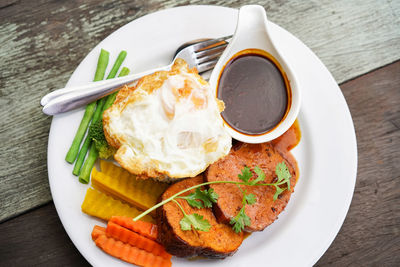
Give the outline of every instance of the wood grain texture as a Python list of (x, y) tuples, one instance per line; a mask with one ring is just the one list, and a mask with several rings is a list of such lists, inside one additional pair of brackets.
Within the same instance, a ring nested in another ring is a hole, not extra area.
[(348, 214), (340, 232), (331, 246), (319, 262), (318, 266), (400, 266), (400, 61), (341, 85), (342, 90), (348, 102), (355, 126), (358, 146), (358, 171), (356, 185), (353, 200)]
[[(332, 245), (315, 266), (400, 266), (400, 216), (400, 161), (400, 61), (388, 66), (341, 85), (342, 90), (347, 98), (354, 120), (358, 141), (359, 162), (357, 182), (351, 207), (341, 230)], [(52, 203), (38, 209), (0, 224), (0, 232), (4, 241), (0, 243), (1, 265), (8, 266), (33, 266), (89, 266), (85, 259), (81, 257), (64, 231)]]
[(5, 242), (0, 242), (0, 253), (1, 257), (0, 266), (90, 266), (75, 247), (66, 233), (58, 217), (53, 202), (42, 207), (1, 224), (0, 225), (0, 232), (2, 237)]
[[(150, 0), (99, 1), (94, 0), (52, 1), (48, 0), (32, 1), (5, 0), (0, 2), (0, 56), (2, 60), (0, 76), (0, 159), (0, 197), (2, 204), (0, 211), (0, 221), (6, 219), (51, 200), (46, 171), (47, 138), (51, 119), (42, 114), (39, 101), (42, 96), (56, 88), (63, 87), (74, 69), (89, 51), (99, 42), (112, 32), (133, 19), (161, 9), (190, 4), (208, 4), (238, 7), (255, 1), (222, 0), (218, 1)], [(294, 34), (311, 47), (327, 66), (339, 82), (347, 80), (400, 58), (400, 1), (347, 0), (333, 1), (303, 1), (299, 0), (283, 1), (264, 1), (256, 1), (267, 9), (269, 18)]]

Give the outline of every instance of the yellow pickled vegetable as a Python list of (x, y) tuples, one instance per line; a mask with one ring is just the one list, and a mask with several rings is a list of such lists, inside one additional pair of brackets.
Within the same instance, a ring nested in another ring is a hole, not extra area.
[[(122, 216), (135, 217), (141, 213), (141, 211), (122, 202), (114, 199), (110, 196), (91, 188), (88, 188), (86, 195), (81, 207), (82, 211), (87, 214), (96, 217), (106, 220), (108, 220), (113, 216)], [(150, 216), (146, 215), (141, 220), (154, 223), (154, 219)]]
[(168, 186), (168, 184), (150, 179), (136, 179), (135, 175), (131, 174), (127, 171), (117, 166), (110, 162), (104, 161), (100, 161), (101, 173), (95, 167), (92, 172), (92, 186), (95, 188), (127, 202), (141, 209), (145, 210), (155, 205), (157, 202), (160, 196)]

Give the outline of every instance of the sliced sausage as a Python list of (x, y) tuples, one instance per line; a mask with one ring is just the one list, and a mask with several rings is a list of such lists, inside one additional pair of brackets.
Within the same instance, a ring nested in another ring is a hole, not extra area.
[[(285, 162), (291, 174), (291, 190), (285, 190), (274, 202), (273, 197), (276, 188), (269, 186), (242, 186), (243, 190), (256, 196), (257, 201), (255, 204), (246, 206), (245, 211), (251, 220), (251, 225), (246, 227), (244, 231), (261, 231), (277, 219), (278, 215), (284, 210), (289, 200), (297, 179), (299, 173), (296, 161), (290, 152), (275, 149), (274, 145), (270, 143), (255, 144), (239, 143), (235, 144), (228, 155), (209, 166), (206, 172), (206, 181), (220, 181), (224, 180), (233, 181), (241, 181), (237, 176), (246, 165), (253, 170), (255, 166), (259, 167), (266, 173), (265, 183), (271, 183), (277, 179), (275, 172), (276, 165), (281, 162)], [(243, 194), (237, 185), (227, 184), (214, 184), (209, 186), (214, 189), (219, 196), (218, 201), (214, 208), (215, 215), (220, 223), (227, 223), (238, 213), (242, 206), (242, 200)]]
[[(190, 231), (183, 231), (180, 226), (180, 220), (184, 217), (182, 212), (175, 202), (170, 202), (157, 209), (157, 222), (159, 229), (159, 234), (158, 241), (165, 246), (166, 251), (173, 255), (180, 257), (189, 257), (202, 256), (210, 258), (219, 258), (221, 259), (234, 254), (243, 241), (243, 233), (236, 234), (229, 225), (218, 223), (211, 208), (204, 208), (200, 209), (194, 208), (188, 205), (186, 200), (181, 199), (177, 199), (187, 214), (196, 213), (203, 216), (204, 219), (208, 220), (212, 227), (208, 232), (192, 230)], [(163, 200), (184, 189), (203, 182), (203, 176), (196, 177), (187, 179), (176, 183), (170, 186), (164, 193), (161, 198)], [(193, 190), (182, 195), (189, 195)]]

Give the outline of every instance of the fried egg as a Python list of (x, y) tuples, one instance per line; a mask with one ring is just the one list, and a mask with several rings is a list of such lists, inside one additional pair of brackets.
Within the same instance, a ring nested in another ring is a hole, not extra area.
[(161, 179), (193, 177), (204, 171), (211, 164), (229, 153), (232, 142), (230, 135), (225, 131), (220, 113), (224, 108), (224, 104), (214, 96), (208, 83), (200, 77), (195, 69), (190, 69), (184, 60), (177, 59), (170, 71), (162, 71), (143, 77), (134, 86), (121, 89), (113, 105), (103, 113), (104, 132), (109, 144), (118, 149), (114, 157), (121, 166), (130, 172), (144, 178), (149, 177)]

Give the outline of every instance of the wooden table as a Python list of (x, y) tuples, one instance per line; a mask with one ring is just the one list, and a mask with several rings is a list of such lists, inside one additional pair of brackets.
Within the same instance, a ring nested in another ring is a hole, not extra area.
[[(165, 1), (159, 0), (91, 1), (35, 1), (1, 0), (0, 5), (0, 54), (1, 58), (0, 89), (1, 144), (0, 149), (0, 195), (1, 203), (0, 216), (2, 241), (0, 245), (1, 265), (6, 266), (87, 266), (88, 264), (75, 248), (66, 234), (57, 216), (49, 190), (46, 159), (48, 134), (51, 118), (42, 114), (39, 101), (43, 95), (55, 88), (63, 87), (74, 69), (83, 58), (98, 42), (127, 22), (160, 9), (189, 4), (204, 4), (204, 1)], [(287, 1), (256, 1), (266, 8), (269, 18), (295, 35), (311, 48), (323, 61), (339, 83), (351, 111), (356, 130), (359, 158), (357, 182), (351, 207), (341, 230), (331, 246), (316, 265), (323, 266), (349, 266), (400, 266), (400, 60), (400, 1), (393, 0), (381, 1), (366, 0), (312, 1), (291, 0)], [(251, 1), (220, 0), (207, 2), (236, 8)]]

